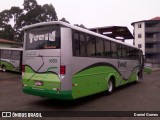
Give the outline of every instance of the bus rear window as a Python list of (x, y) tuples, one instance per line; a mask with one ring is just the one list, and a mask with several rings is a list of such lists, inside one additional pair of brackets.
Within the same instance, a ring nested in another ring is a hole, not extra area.
[(60, 49), (60, 28), (47, 27), (45, 28), (44, 27), (40, 28), (30, 29), (26, 31), (26, 50), (30, 50), (43, 49)]

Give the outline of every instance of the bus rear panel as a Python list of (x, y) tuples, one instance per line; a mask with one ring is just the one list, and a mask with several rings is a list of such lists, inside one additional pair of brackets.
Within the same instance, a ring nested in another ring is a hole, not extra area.
[(59, 26), (60, 25), (52, 25), (50, 26), (43, 26), (37, 27), (32, 29), (32, 28), (25, 31), (25, 37), (26, 39), (24, 47), (25, 51), (24, 53), (23, 68), (23, 89), (24, 93), (40, 96), (45, 97), (63, 99), (72, 99), (71, 90), (71, 88), (67, 88), (67, 90), (63, 90), (62, 87), (62, 82), (66, 82), (67, 81), (63, 81), (66, 70), (66, 66), (62, 64), (61, 57), (61, 30)]

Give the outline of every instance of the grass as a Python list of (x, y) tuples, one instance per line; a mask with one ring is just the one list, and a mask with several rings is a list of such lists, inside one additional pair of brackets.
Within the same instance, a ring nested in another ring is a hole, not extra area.
[(144, 67), (144, 72), (148, 74), (151, 74), (152, 73), (152, 69), (149, 67)]

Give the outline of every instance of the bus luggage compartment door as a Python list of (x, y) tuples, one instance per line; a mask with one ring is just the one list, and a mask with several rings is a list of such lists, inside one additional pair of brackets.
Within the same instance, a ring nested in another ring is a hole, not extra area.
[[(26, 84), (26, 86), (31, 87), (32, 87), (32, 89), (48, 91), (48, 90), (54, 92), (54, 90), (59, 90), (60, 88), (61, 82), (59, 77), (60, 71), (60, 56), (43, 56), (39, 55), (37, 56), (26, 56), (25, 63), (25, 73), (23, 77), (23, 84)], [(41, 96), (43, 96), (42, 94)]]

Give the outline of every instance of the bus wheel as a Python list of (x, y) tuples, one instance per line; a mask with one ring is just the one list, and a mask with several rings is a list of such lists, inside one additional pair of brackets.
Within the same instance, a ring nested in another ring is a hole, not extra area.
[(3, 64), (2, 69), (3, 70), (1, 71), (6, 72), (6, 68)]
[(107, 87), (108, 87), (107, 94), (111, 94), (113, 92), (114, 86), (113, 80), (110, 79), (108, 82)]

